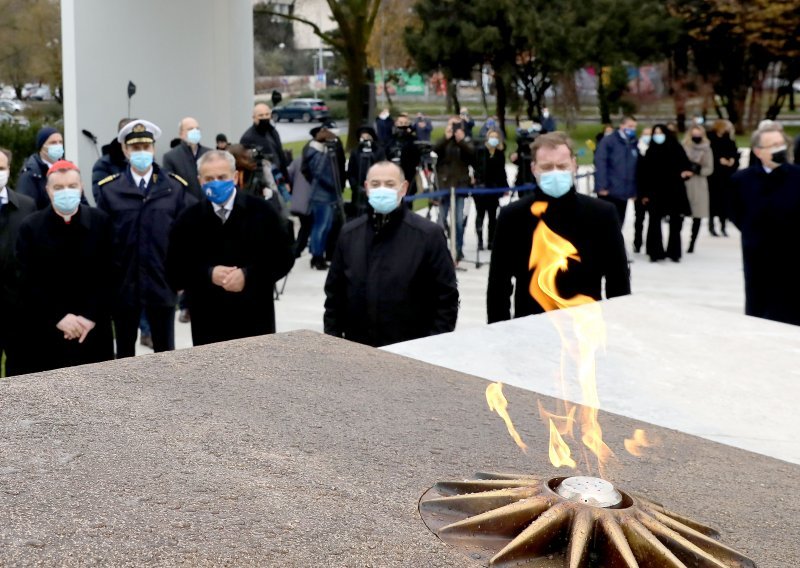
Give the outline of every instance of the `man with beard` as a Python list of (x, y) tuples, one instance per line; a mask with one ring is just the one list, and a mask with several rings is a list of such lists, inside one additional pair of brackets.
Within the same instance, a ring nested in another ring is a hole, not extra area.
[(746, 297), (745, 314), (800, 326), (800, 282), (793, 260), (796, 256), (798, 245), (797, 221), (800, 217), (800, 167), (787, 162), (788, 140), (778, 122), (762, 126), (753, 134), (752, 147), (759, 162), (732, 175), (730, 218), (741, 232), (741, 237)]
[(409, 116), (402, 112), (395, 121), (392, 137), (386, 149), (386, 159), (395, 163), (403, 170), (404, 178), (409, 182), (408, 195), (415, 195), (417, 190), (416, 185), (416, 169), (420, 162), (421, 153), (416, 143), (416, 133), (412, 127)]
[[(512, 318), (511, 303), (512, 292), (514, 299), (513, 318), (541, 313), (545, 310), (530, 293), (529, 288), (533, 273), (531, 262), (533, 236), (541, 219), (554, 232), (570, 242), (578, 253), (569, 259), (567, 269), (559, 272), (555, 283), (561, 297), (570, 298), (580, 293), (600, 301), (604, 279), (606, 298), (631, 294), (626, 252), (614, 206), (601, 200), (578, 194), (575, 188), (577, 163), (570, 139), (562, 131), (540, 135), (531, 146), (532, 168), (537, 186), (533, 193), (512, 203), (500, 210), (491, 260), (487, 292), (488, 324)], [(536, 210), (543, 205), (547, 205), (543, 213)]]
[(266, 103), (257, 103), (253, 110), (253, 125), (247, 129), (240, 139), (240, 143), (249, 148), (258, 148), (271, 162), (277, 166), (283, 176), (283, 180), (288, 180), (288, 168), (289, 164), (286, 154), (283, 150), (281, 139), (271, 120), (272, 110)]

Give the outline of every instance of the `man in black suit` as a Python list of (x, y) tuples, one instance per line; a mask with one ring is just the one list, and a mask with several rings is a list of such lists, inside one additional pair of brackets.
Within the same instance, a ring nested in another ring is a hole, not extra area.
[(10, 376), (17, 373), (18, 354), (20, 345), (15, 322), (19, 322), (24, 315), (19, 309), (18, 299), (20, 290), (19, 267), (16, 255), (16, 245), (20, 226), (25, 218), (37, 210), (36, 203), (33, 198), (15, 192), (8, 186), (12, 154), (6, 148), (0, 148), (0, 321), (0, 358), (6, 352), (5, 375)]
[(179, 137), (181, 142), (174, 148), (165, 153), (162, 166), (164, 171), (175, 173), (188, 182), (187, 190), (198, 200), (202, 200), (202, 192), (197, 177), (197, 160), (210, 149), (200, 144), (202, 134), (197, 120), (191, 117), (184, 117), (179, 124)]
[(511, 301), (512, 293), (514, 300), (513, 318), (541, 313), (553, 307), (547, 301), (543, 306), (531, 292), (531, 280), (542, 258), (532, 255), (533, 237), (541, 223), (573, 246), (577, 252), (569, 257), (566, 270), (559, 270), (555, 283), (559, 296), (569, 298), (581, 294), (601, 301), (604, 280), (605, 296), (609, 298), (630, 294), (630, 281), (626, 253), (615, 207), (605, 201), (578, 194), (574, 185), (577, 163), (571, 141), (563, 132), (539, 135), (531, 146), (531, 169), (538, 186), (533, 193), (502, 208), (498, 218), (490, 266), (487, 293), (488, 324), (512, 318)]
[(176, 222), (171, 233), (167, 257), (167, 277), (174, 290), (185, 289), (187, 306), (190, 311), (193, 345), (199, 345), (276, 332), (273, 298), (274, 283), (288, 273), (295, 261), (290, 236), (284, 229), (280, 216), (264, 199), (246, 194), (235, 187), (241, 183), (234, 156), (225, 151), (212, 150), (203, 155), (198, 164), (199, 180), (205, 195), (205, 200), (186, 209)]

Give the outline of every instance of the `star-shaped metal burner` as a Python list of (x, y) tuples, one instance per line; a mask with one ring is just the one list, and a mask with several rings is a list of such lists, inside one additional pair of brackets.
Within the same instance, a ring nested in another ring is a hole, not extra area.
[(525, 566), (583, 568), (592, 567), (615, 568), (657, 567), (676, 568), (755, 568), (754, 561), (714, 539), (720, 535), (714, 529), (670, 511), (651, 500), (626, 494), (604, 480), (588, 477), (556, 478), (546, 481), (530, 476), (478, 472), (473, 480), (440, 482), (423, 495), (418, 505), (424, 523), (443, 541), (490, 567)]

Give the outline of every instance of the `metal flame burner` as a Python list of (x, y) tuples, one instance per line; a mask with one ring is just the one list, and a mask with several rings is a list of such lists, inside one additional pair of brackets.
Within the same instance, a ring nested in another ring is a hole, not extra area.
[(665, 509), (660, 505), (639, 496), (631, 496), (601, 479), (589, 477), (555, 478), (545, 482), (534, 477), (492, 473), (478, 473), (473, 480), (439, 482), (421, 497), (419, 507), (423, 522), (443, 541), (489, 567), (507, 567), (512, 566), (586, 568), (591, 567), (616, 568), (658, 567), (675, 568), (756, 568), (753, 561), (716, 540), (718, 533), (713, 529)]

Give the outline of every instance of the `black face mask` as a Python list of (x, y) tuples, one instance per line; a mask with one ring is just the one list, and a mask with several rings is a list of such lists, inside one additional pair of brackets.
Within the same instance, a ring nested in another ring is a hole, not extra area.
[(699, 144), (703, 141), (702, 137), (694, 136), (691, 139), (693, 143), (698, 144)]
[(779, 165), (787, 162), (787, 149), (782, 150), (778, 151), (772, 153), (771, 157), (771, 161)]
[(396, 127), (396, 133), (401, 136), (405, 136), (410, 134), (411, 130), (411, 126), (398, 126), (400, 127)]
[(273, 128), (273, 126), (270, 120), (271, 119), (260, 119), (258, 123), (257, 128), (259, 131), (265, 131)]

